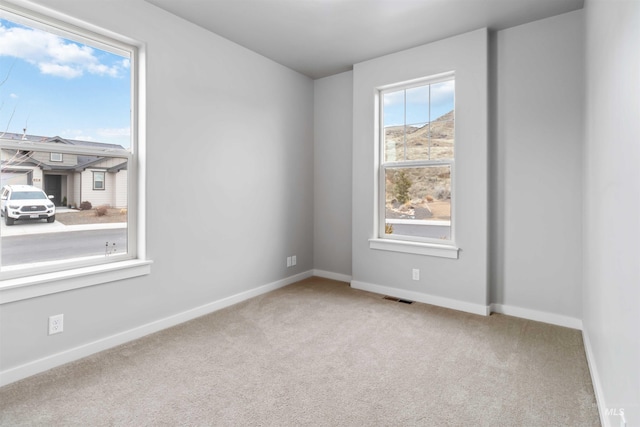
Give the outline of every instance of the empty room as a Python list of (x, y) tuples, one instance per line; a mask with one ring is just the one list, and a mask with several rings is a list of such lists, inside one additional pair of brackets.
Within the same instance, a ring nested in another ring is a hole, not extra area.
[(0, 426), (198, 425), (603, 426), (640, 426), (640, 0), (0, 0), (0, 180)]

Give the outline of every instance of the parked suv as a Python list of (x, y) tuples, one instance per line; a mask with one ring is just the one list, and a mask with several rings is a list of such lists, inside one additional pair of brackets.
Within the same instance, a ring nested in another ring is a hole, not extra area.
[(30, 185), (5, 185), (2, 190), (0, 215), (4, 216), (6, 225), (9, 226), (14, 224), (15, 220), (23, 220), (46, 219), (49, 224), (55, 222), (55, 206), (51, 199), (55, 196), (47, 196), (43, 190)]

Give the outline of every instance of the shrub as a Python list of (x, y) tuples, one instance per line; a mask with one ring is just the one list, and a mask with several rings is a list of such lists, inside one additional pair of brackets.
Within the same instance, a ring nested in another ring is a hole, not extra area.
[(404, 170), (402, 170), (397, 173), (395, 187), (396, 197), (399, 202), (403, 204), (409, 201), (409, 195), (408, 193), (412, 183)]
[(64, 196), (62, 202), (62, 206), (67, 206), (67, 198), (68, 197)]
[(102, 205), (95, 208), (96, 217), (97, 216), (104, 216), (106, 215), (108, 211), (108, 207), (106, 205)]
[(440, 200), (444, 200), (449, 199), (451, 198), (451, 194), (450, 190), (442, 187), (436, 189), (436, 198)]
[(92, 209), (92, 204), (88, 201), (82, 201), (80, 205), (80, 210), (88, 210)]
[(385, 224), (385, 234), (392, 234), (393, 232), (393, 225), (391, 224)]
[(434, 200), (433, 196), (429, 195), (426, 196), (426, 201), (429, 202), (433, 202)]

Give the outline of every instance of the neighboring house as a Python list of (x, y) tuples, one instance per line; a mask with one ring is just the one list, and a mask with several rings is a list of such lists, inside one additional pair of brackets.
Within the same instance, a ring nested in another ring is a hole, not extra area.
[[(51, 152), (22, 150), (2, 149), (0, 153), (1, 165), (1, 184), (27, 184), (41, 188), (49, 195), (53, 195), (56, 206), (62, 206), (65, 199), (67, 205), (77, 207), (84, 201), (88, 201), (94, 206), (106, 205), (117, 208), (127, 208), (127, 159)], [(6, 133), (1, 138), (15, 140), (27, 140), (33, 142), (93, 147), (100, 147), (123, 150), (121, 145), (66, 139), (57, 136), (52, 138)]]

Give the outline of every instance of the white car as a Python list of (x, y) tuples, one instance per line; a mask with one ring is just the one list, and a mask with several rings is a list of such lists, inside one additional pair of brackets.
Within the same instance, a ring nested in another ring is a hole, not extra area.
[(55, 222), (55, 206), (51, 199), (55, 196), (47, 196), (43, 190), (30, 185), (5, 185), (2, 190), (1, 199), (1, 205), (0, 214), (5, 217), (5, 222), (7, 226), (13, 225), (16, 220), (25, 220), (46, 219), (49, 224)]

